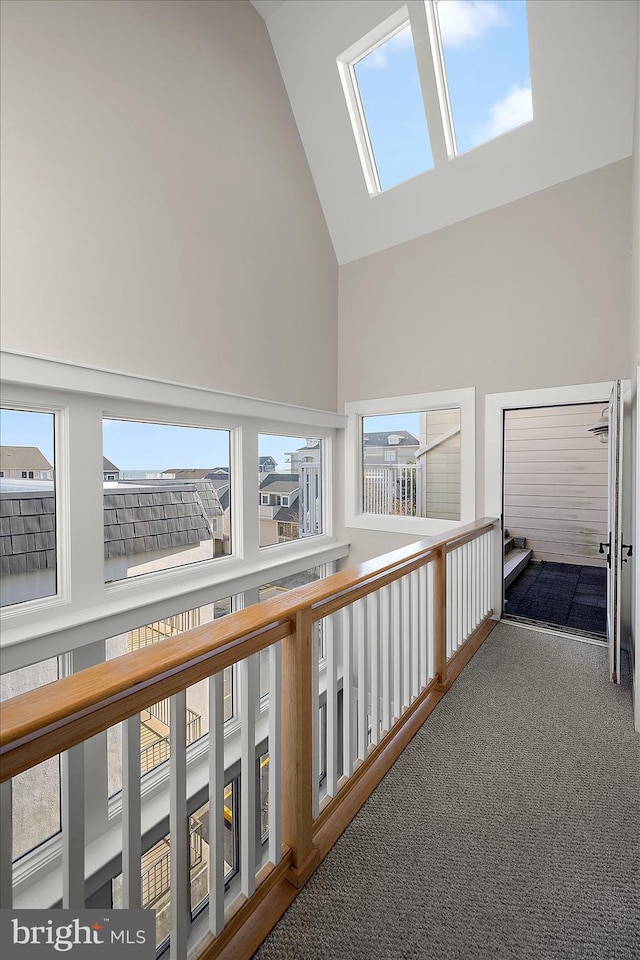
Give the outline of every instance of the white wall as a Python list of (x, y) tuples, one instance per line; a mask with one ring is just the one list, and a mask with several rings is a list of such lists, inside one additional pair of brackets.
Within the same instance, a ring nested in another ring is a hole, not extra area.
[[(599, 381), (630, 376), (629, 333), (631, 161), (621, 161), (453, 226), (340, 268), (339, 402), (472, 386), (476, 386), (477, 515), (484, 511), (484, 396), (488, 393)], [(411, 537), (366, 535), (346, 530), (353, 547), (350, 563), (410, 541)]]
[(4, 348), (317, 408), (336, 409), (337, 264), (264, 22), (247, 0), (90, 3), (65, 0), (6, 0), (2, 6), (2, 311)]

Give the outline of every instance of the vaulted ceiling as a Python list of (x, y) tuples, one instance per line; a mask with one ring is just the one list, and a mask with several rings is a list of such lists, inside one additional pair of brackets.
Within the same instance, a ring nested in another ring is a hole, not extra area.
[(424, 17), (422, 0), (307, 0), (252, 0), (253, 5), (265, 20), (338, 259), (341, 264), (415, 238), (629, 156), (632, 150), (638, 4), (633, 0), (528, 0), (527, 9), (534, 117), (533, 121), (373, 197), (366, 187), (335, 58), (403, 6), (409, 7), (412, 19)]

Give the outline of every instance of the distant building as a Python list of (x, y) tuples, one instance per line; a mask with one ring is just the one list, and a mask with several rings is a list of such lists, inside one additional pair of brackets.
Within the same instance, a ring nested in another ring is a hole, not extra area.
[(305, 446), (294, 451), (286, 453), (285, 456), (289, 458), (289, 468), (292, 473), (299, 473), (302, 464), (320, 465), (321, 447), (319, 440), (308, 440)]
[(120, 478), (120, 472), (118, 468), (105, 457), (103, 457), (103, 481), (118, 481)]
[(53, 467), (37, 447), (29, 446), (0, 446), (0, 477), (15, 479), (53, 480)]
[(277, 464), (274, 458), (270, 456), (259, 456), (259, 475), (262, 477), (269, 473), (275, 472), (277, 468)]
[(299, 475), (290, 473), (270, 473), (260, 482), (258, 491), (259, 501), (260, 545), (265, 546), (299, 538), (300, 534)]
[(364, 458), (365, 464), (404, 463), (413, 463), (420, 445), (418, 439), (406, 430), (396, 430), (394, 431), (372, 432), (365, 433), (363, 437)]

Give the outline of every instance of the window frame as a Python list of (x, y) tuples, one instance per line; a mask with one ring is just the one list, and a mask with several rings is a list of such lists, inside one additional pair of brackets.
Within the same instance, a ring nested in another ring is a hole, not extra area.
[[(375, 158), (355, 71), (355, 65), (382, 44), (390, 39), (408, 25), (412, 30), (412, 25), (408, 7), (406, 4), (337, 57), (337, 66), (343, 90), (369, 197), (373, 198), (394, 188), (397, 184), (384, 190), (380, 183)], [(425, 121), (428, 130), (428, 122), (425, 113)]]
[[(345, 527), (409, 534), (419, 537), (440, 534), (445, 531), (472, 521), (476, 518), (475, 497), (476, 492), (475, 471), (475, 387), (344, 403), (348, 421), (345, 442)], [(461, 462), (460, 519), (456, 521), (424, 517), (412, 517), (363, 513), (363, 417), (421, 412), (452, 408), (460, 408)]]

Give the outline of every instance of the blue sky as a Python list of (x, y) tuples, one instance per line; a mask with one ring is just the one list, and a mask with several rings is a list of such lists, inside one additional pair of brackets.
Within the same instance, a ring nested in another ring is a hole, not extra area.
[[(525, 0), (440, 0), (437, 5), (448, 86), (458, 150), (462, 153), (532, 119), (532, 103)], [(379, 46), (354, 66), (382, 190), (386, 189), (433, 166), (410, 27), (406, 27)]]
[[(229, 465), (229, 438), (226, 431), (129, 421), (105, 420), (103, 429), (104, 455), (121, 470), (150, 471), (161, 471), (171, 468), (203, 468)], [(49, 462), (53, 464), (54, 419), (51, 414), (27, 411), (4, 410), (0, 410), (0, 442), (6, 446), (34, 446), (40, 449)], [(307, 438), (260, 435), (259, 455), (272, 455), (282, 470), (287, 466), (285, 454), (304, 446)]]

